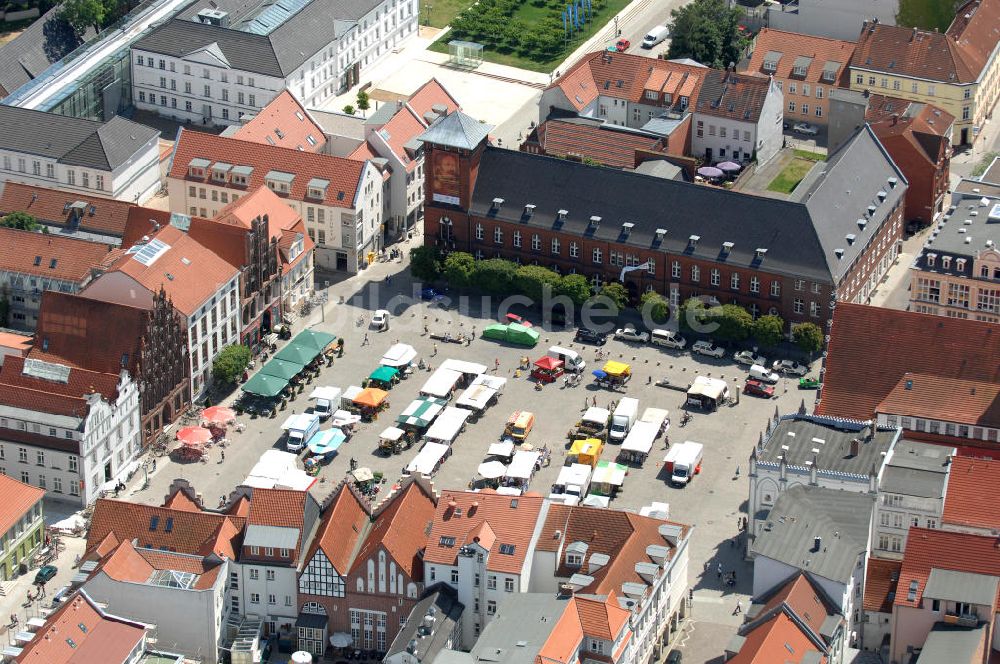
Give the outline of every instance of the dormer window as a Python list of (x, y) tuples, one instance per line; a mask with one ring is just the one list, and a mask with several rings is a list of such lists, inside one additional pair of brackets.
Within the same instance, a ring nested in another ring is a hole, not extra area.
[(767, 248), (757, 248), (755, 251), (755, 257), (758, 262), (764, 259), (766, 254), (768, 250)]
[(622, 235), (627, 239), (631, 232), (634, 227), (634, 223), (628, 222), (622, 223)]
[(294, 174), (273, 170), (267, 173), (265, 177), (265, 182), (269, 189), (277, 193), (286, 194), (290, 191), (291, 186), (295, 176)]
[(218, 162), (211, 168), (211, 177), (214, 182), (226, 182), (228, 173), (232, 170), (232, 165), (224, 162)]
[(662, 242), (667, 234), (667, 230), (662, 228), (658, 228), (655, 230), (656, 242)]
[(602, 217), (595, 215), (590, 217), (589, 221), (589, 225), (594, 229), (599, 228)]
[(205, 173), (211, 162), (210, 160), (202, 158), (195, 158), (189, 164), (189, 176), (201, 178), (205, 176)]
[(966, 259), (959, 258), (961, 259), (956, 259), (956, 270), (960, 272), (964, 272), (966, 264)]
[(728, 241), (723, 243), (722, 248), (723, 254), (727, 255), (731, 252), (734, 247), (734, 242)]
[(689, 246), (693, 247), (697, 245), (698, 241), (700, 240), (700, 236), (698, 235), (692, 235), (690, 236), (689, 237)]
[(492, 200), (492, 204), (491, 209), (495, 211), (499, 211), (504, 203), (505, 202), (503, 198), (497, 197)]
[(941, 260), (943, 270), (944, 269), (950, 269), (951, 265), (951, 257), (949, 256), (943, 256)]
[(235, 166), (230, 171), (230, 184), (238, 186), (247, 186), (250, 177), (253, 171), (253, 168), (248, 166)]
[(937, 255), (934, 253), (928, 253), (926, 256), (926, 262), (928, 267), (934, 267), (936, 263)]
[(564, 209), (557, 210), (556, 222), (565, 222), (568, 214), (568, 211)]
[(535, 204), (528, 204), (524, 205), (524, 216), (528, 218), (532, 217), (536, 208)]
[(307, 185), (307, 196), (314, 199), (321, 200), (325, 199), (327, 191), (329, 185), (329, 181), (321, 178), (312, 178)]
[(583, 562), (583, 554), (576, 552), (568, 552), (566, 556), (566, 566), (571, 567), (578, 568), (582, 566)]
[(680, 99), (680, 104), (681, 110), (683, 110), (687, 108), (689, 104), (689, 97), (687, 96), (681, 96)]

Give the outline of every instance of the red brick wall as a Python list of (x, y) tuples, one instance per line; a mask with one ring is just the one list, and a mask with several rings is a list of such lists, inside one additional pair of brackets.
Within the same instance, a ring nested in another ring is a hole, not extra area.
[[(878, 270), (880, 262), (902, 238), (904, 208), (904, 204), (897, 204), (896, 208), (889, 217), (863, 254), (858, 257), (854, 264), (841, 280), (842, 287), (838, 292), (838, 301), (851, 301), (857, 296), (861, 295), (865, 284), (870, 276)], [(857, 277), (857, 284), (851, 284)]]

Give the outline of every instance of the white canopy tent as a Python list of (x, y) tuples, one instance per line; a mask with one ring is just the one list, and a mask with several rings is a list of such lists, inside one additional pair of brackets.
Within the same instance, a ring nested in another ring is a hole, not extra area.
[(410, 364), (417, 358), (417, 352), (412, 346), (402, 343), (397, 343), (391, 347), (382, 357), (380, 363), (381, 365), (393, 367), (402, 367)]
[(310, 400), (325, 399), (333, 402), (339, 398), (342, 393), (340, 388), (333, 386), (318, 386), (310, 394), (308, 398)]
[(508, 467), (505, 477), (514, 479), (525, 480), (530, 479), (535, 471), (535, 465), (540, 456), (540, 452), (519, 450), (514, 455), (512, 461)]
[(498, 392), (502, 392), (507, 380), (508, 379), (498, 376), (492, 376), (485, 374), (480, 375), (472, 381), (471, 386), (482, 385), (494, 389)]
[(648, 455), (651, 450), (654, 443), (659, 432), (659, 427), (656, 423), (639, 421), (635, 423), (623, 442), (621, 447), (621, 451)]
[(452, 369), (438, 368), (427, 380), (419, 391), (421, 395), (441, 398), (449, 398), (463, 374), (460, 372)]
[(477, 471), (480, 476), (486, 479), (496, 479), (502, 477), (506, 472), (506, 467), (498, 461), (491, 461), (480, 464)]
[(505, 440), (493, 443), (489, 446), (487, 454), (493, 456), (509, 457), (514, 454), (515, 444), (509, 439), (505, 439)]
[(449, 406), (443, 410), (425, 434), (425, 439), (451, 444), (463, 429), (467, 420), (472, 412), (466, 409)]
[(419, 473), (427, 477), (431, 477), (436, 470), (438, 465), (450, 451), (450, 447), (444, 444), (432, 442), (426, 442), (416, 457), (405, 467), (405, 474), (410, 474)]
[(480, 412), (485, 410), (498, 393), (496, 389), (483, 385), (472, 385), (461, 394), (456, 402), (457, 406)]
[(608, 409), (593, 406), (588, 408), (581, 419), (581, 422), (600, 424), (602, 427), (607, 425), (609, 419), (611, 414)]
[(472, 362), (453, 359), (448, 359), (441, 363), (440, 368), (458, 371), (463, 374), (480, 375), (484, 374), (487, 370), (488, 366)]

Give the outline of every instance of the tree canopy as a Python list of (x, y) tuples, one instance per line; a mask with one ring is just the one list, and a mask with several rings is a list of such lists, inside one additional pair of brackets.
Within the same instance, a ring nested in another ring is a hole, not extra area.
[(583, 275), (577, 274), (569, 274), (561, 277), (555, 288), (554, 294), (568, 297), (578, 306), (583, 304), (591, 295), (591, 287), (589, 282)]
[(410, 250), (410, 267), (412, 276), (416, 279), (427, 282), (435, 281), (440, 275), (442, 269), (441, 258), (441, 254), (438, 248), (430, 246), (417, 246)]
[(694, 0), (693, 2), (671, 11), (669, 58), (691, 58), (707, 66), (723, 70), (731, 63), (737, 63), (741, 58), (744, 38), (740, 34), (739, 30), (741, 11), (737, 8), (732, 8), (723, 0)]
[(227, 384), (234, 384), (246, 369), (251, 359), (251, 353), (249, 348), (240, 344), (232, 344), (223, 348), (214, 360), (212, 371), (215, 379)]
[(751, 315), (746, 309), (734, 304), (725, 304), (718, 307), (714, 307), (707, 312), (711, 318), (709, 322), (717, 325), (716, 330), (710, 333), (713, 337), (721, 341), (736, 342), (746, 340), (750, 335), (753, 319)]
[(628, 303), (628, 292), (624, 285), (618, 282), (611, 282), (604, 285), (599, 291), (598, 296), (606, 298), (612, 302), (619, 310), (625, 309)]
[(753, 322), (752, 329), (752, 335), (757, 342), (762, 346), (766, 348), (775, 346), (783, 340), (784, 336), (784, 322), (782, 318), (776, 315), (766, 315), (758, 318)]
[(39, 225), (35, 217), (25, 212), (17, 211), (6, 215), (0, 218), (0, 226), (22, 230), (33, 231), (38, 229)]
[(109, 17), (113, 14), (118, 4), (113, 0), (65, 0), (62, 5), (61, 15), (74, 29), (81, 36), (89, 26), (99, 31)]
[(647, 291), (640, 297), (640, 310), (645, 314), (647, 313), (654, 322), (659, 323), (665, 322), (669, 317), (669, 304), (665, 298), (656, 291)]
[(822, 329), (816, 324), (809, 322), (804, 322), (793, 325), (792, 330), (793, 341), (802, 350), (808, 353), (812, 354), (822, 349), (824, 341), (824, 335)]
[(533, 265), (523, 265), (517, 268), (514, 279), (514, 284), (517, 291), (538, 303), (542, 303), (544, 289), (547, 284), (553, 293), (561, 277), (552, 270), (541, 266)]

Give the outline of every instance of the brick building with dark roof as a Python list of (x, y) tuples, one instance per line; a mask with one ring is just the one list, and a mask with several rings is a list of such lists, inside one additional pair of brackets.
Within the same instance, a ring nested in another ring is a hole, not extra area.
[[(867, 128), (798, 185), (802, 192), (795, 200), (779, 200), (504, 149), (488, 145), (482, 124), (472, 121), (463, 129), (455, 119), (457, 112), (436, 123), (423, 137), (428, 173), (425, 194), (425, 244), (446, 251), (465, 251), (480, 259), (499, 257), (584, 275), (595, 287), (621, 279), (623, 266), (647, 266), (624, 275), (624, 284), (634, 301), (646, 290), (657, 290), (675, 305), (696, 294), (742, 305), (754, 315), (776, 313), (790, 323), (810, 321), (823, 325), (829, 320), (833, 302), (865, 302), (896, 256), (902, 231), (902, 202), (906, 181)], [(450, 132), (438, 131), (447, 122)]]
[(640, 130), (632, 130), (585, 118), (552, 118), (542, 123), (530, 132), (520, 147), (522, 151), (630, 170), (647, 160), (665, 160), (686, 165), (690, 160), (682, 158), (689, 149), (689, 140), (680, 142), (680, 146), (672, 145), (669, 137), (663, 137)]

